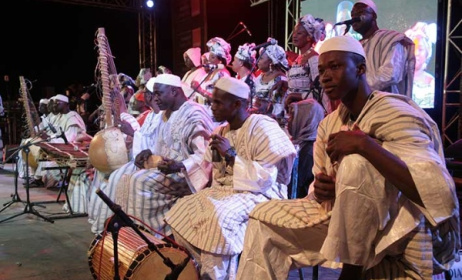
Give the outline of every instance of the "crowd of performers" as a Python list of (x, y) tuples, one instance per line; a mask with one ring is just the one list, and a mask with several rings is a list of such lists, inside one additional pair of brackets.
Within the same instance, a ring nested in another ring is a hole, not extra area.
[[(294, 28), (293, 43), (302, 52), (289, 63), (284, 49), (276, 43), (257, 50), (252, 42), (241, 45), (232, 57), (230, 44), (217, 36), (207, 42), (208, 52), (201, 54), (200, 48), (190, 48), (184, 54), (185, 65), (190, 69), (182, 78), (170, 73), (149, 77), (149, 71), (142, 70), (136, 80), (136, 94), (128, 76), (122, 75), (112, 81), (113, 99), (120, 99), (120, 117), (116, 124), (126, 136), (130, 154), (129, 162), (107, 175), (90, 167), (74, 176), (70, 189), (74, 211), (88, 213), (92, 233), (104, 232), (106, 221), (113, 213), (94, 191), (99, 188), (131, 215), (165, 236), (171, 236), (189, 251), (199, 265), (201, 279), (286, 279), (291, 268), (318, 265), (342, 269), (339, 279), (431, 279), (432, 275), (447, 270), (455, 258), (460, 247), (458, 202), (453, 181), (445, 166), (441, 140), (436, 123), (410, 99), (415, 59), (413, 42), (401, 33), (379, 29), (376, 22), (378, 11), (372, 0), (358, 0), (351, 15), (363, 19), (352, 26), (364, 38), (360, 41), (348, 36), (340, 36), (325, 40), (324, 21), (309, 14), (302, 17)], [(40, 102), (44, 128), (49, 123), (64, 130), (68, 141), (74, 142), (86, 137), (84, 121), (80, 115), (69, 110), (68, 97), (59, 95)], [(43, 170), (43, 165), (53, 163), (39, 163), (33, 184), (40, 185), (57, 179), (57, 174)], [(251, 72), (256, 63), (257, 51), (259, 55), (257, 66), (259, 75)], [(83, 117), (91, 119), (98, 115), (90, 112)], [(238, 75), (231, 78), (228, 66)]]

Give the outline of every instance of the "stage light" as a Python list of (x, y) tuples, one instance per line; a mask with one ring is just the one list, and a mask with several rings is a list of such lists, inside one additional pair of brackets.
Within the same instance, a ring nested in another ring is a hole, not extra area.
[(152, 8), (154, 5), (154, 1), (153, 0), (150, 0), (146, 1), (146, 3), (147, 7)]

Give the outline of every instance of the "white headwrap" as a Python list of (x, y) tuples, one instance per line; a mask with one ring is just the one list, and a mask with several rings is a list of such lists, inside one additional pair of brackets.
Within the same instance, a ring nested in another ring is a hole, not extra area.
[(201, 49), (197, 47), (193, 48), (189, 48), (184, 54), (185, 55), (187, 55), (193, 63), (195, 67), (197, 67), (201, 65)]
[(306, 14), (306, 15), (301, 18), (300, 18), (299, 22), (305, 29), (309, 35), (311, 37), (312, 37), (315, 42), (317, 42), (324, 36), (322, 36), (325, 32), (325, 26), (323, 20), (316, 20), (312, 15), (308, 14)]
[(235, 78), (231, 77), (226, 77), (226, 76), (221, 78), (216, 82), (215, 87), (216, 88), (220, 89), (233, 95), (243, 99), (248, 99), (250, 93), (250, 89), (248, 85), (244, 82)]
[(47, 99), (41, 99), (39, 102), (39, 104), (48, 104), (49, 102), (49, 100)]
[(182, 87), (182, 83), (180, 77), (177, 76), (172, 74), (160, 74), (155, 77), (152, 78), (147, 82), (146, 87), (149, 91), (153, 92), (153, 88), (155, 83), (158, 84), (156, 83), (178, 87)]
[(374, 11), (377, 16), (378, 12), (377, 14), (377, 8), (375, 3), (371, 0), (358, 0), (357, 2), (356, 0), (355, 6), (357, 3), (361, 3), (364, 4), (368, 6)]
[[(288, 69), (289, 67), (288, 61), (286, 57), (286, 54), (283, 48), (278, 45), (276, 40), (276, 44), (267, 46), (265, 52), (271, 60), (273, 64), (282, 66), (283, 68)], [(263, 48), (261, 48), (259, 52), (261, 56), (263, 52)], [(268, 42), (270, 39), (269, 37)]]
[(366, 58), (365, 52), (363, 47), (360, 42), (356, 39), (350, 36), (337, 36), (329, 39), (325, 41), (322, 45), (319, 50), (319, 54), (321, 55), (324, 53), (332, 51), (340, 51), (351, 52), (362, 56), (362, 57)]
[(58, 94), (54, 96), (50, 99), (55, 100), (59, 100), (64, 102), (69, 103), (69, 98), (67, 96), (60, 94)]
[(231, 47), (229, 43), (228, 43), (223, 39), (219, 37), (214, 37), (207, 42), (207, 46), (208, 46), (210, 52), (226, 60), (226, 64), (229, 64), (231, 61), (231, 56), (230, 51), (231, 53)]
[(253, 43), (250, 44), (246, 43), (243, 45), (239, 46), (237, 51), (235, 55), (238, 59), (245, 61), (247, 61), (253, 64), (255, 62), (256, 52), (256, 51), (252, 49), (255, 47), (255, 44)]

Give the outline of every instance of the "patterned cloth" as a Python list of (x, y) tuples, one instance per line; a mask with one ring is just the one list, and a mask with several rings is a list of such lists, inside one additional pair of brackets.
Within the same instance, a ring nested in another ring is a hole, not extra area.
[[(427, 279), (429, 274), (439, 272), (453, 261), (460, 246), (458, 204), (453, 181), (445, 167), (441, 143), (436, 125), (424, 111), (405, 96), (374, 92), (354, 124), (343, 105), (323, 120), (320, 125), (315, 146), (313, 174), (319, 173), (325, 168), (327, 174), (336, 174), (336, 199), (332, 209), (332, 203), (317, 204), (311, 191), (308, 198), (291, 201), (273, 201), (260, 205), (254, 209), (246, 238), (238, 274), (238, 278), (246, 279), (250, 276), (263, 279), (279, 279), (286, 277), (291, 266), (315, 265), (326, 260), (360, 265), (368, 269), (373, 268), (375, 275), (391, 256), (395, 260), (393, 266), (407, 265), (403, 271), (409, 270), (407, 277), (415, 275)], [(345, 156), (338, 167), (332, 164), (324, 149), (330, 135), (355, 124), (367, 134), (374, 136), (385, 149), (396, 155), (405, 162), (413, 178), (425, 208), (420, 207), (410, 201), (380, 175), (376, 169), (362, 157), (356, 154)], [(286, 246), (276, 243), (282, 235), (290, 244)], [(325, 266), (335, 267), (335, 263), (323, 262)], [(432, 249), (428, 250), (429, 240), (433, 240)], [(263, 242), (255, 237), (265, 235)], [(317, 243), (324, 239), (321, 249)], [(329, 229), (323, 227), (327, 222)], [(253, 242), (260, 245), (253, 247)]]
[[(212, 122), (203, 108), (195, 103), (187, 101), (166, 120), (163, 111), (158, 114), (150, 114), (142, 128), (136, 132), (134, 142), (134, 156), (144, 149), (150, 149), (153, 154), (182, 162), (186, 168), (185, 172), (176, 173), (165, 175), (155, 168), (138, 170), (135, 166), (133, 160), (111, 174), (104, 191), (109, 197), (122, 205), (126, 206), (124, 210), (129, 214), (135, 216), (156, 230), (169, 236), (170, 231), (163, 221), (163, 216), (176, 201), (180, 197), (202, 188), (208, 183), (211, 167), (206, 165), (200, 165), (211, 131)], [(93, 224), (98, 223), (94, 226), (93, 231), (101, 231), (103, 223), (111, 214), (106, 205), (102, 205), (92, 213)]]
[[(283, 94), (277, 94), (277, 92), (270, 91), (274, 85), (280, 81), (287, 81), (286, 76), (282, 75), (276, 77), (272, 80), (268, 81), (267, 83), (263, 82), (263, 75), (259, 75), (255, 80), (255, 98), (259, 98), (267, 100), (273, 103), (273, 110), (271, 113), (275, 116), (280, 116), (283, 111), (284, 111), (284, 107), (283, 102), (284, 98)], [(255, 103), (255, 100), (252, 102)]]
[[(287, 190), (286, 186), (290, 177), (290, 173), (295, 155), (295, 150), (289, 139), (274, 120), (266, 116), (254, 114), (250, 116), (239, 130), (229, 130), (229, 125), (221, 126), (216, 132), (225, 136), (236, 150), (237, 154), (233, 168), (227, 166), (224, 160), (213, 164), (213, 180), (211, 188), (204, 189), (196, 194), (182, 198), (171, 210), (167, 215), (165, 219), (178, 234), (188, 242), (202, 251), (222, 255), (234, 255), (242, 252), (244, 235), (250, 211), (259, 203), (273, 199), (287, 198)], [(205, 156), (205, 161), (210, 162), (212, 157), (210, 147)]]
[(366, 54), (366, 64), (367, 70), (366, 75), (367, 81), (373, 90), (378, 90), (388, 92), (397, 93), (411, 97), (414, 77), (415, 65), (414, 43), (405, 34), (390, 30), (377, 30), (371, 38), (361, 41)]
[(322, 91), (319, 84), (315, 82), (318, 78), (319, 74), (318, 69), (318, 62), (319, 56), (312, 48), (306, 52), (298, 56), (287, 73), (288, 83), (288, 94), (297, 93), (301, 94), (302, 99), (312, 98), (319, 102), (327, 113), (332, 112), (332, 107), (328, 98)]
[(215, 37), (211, 39), (206, 43), (206, 44), (209, 49), (209, 51), (217, 56), (218, 56), (225, 59), (227, 65), (230, 63), (232, 58), (230, 53), (231, 51), (231, 45), (223, 39), (219, 37)]

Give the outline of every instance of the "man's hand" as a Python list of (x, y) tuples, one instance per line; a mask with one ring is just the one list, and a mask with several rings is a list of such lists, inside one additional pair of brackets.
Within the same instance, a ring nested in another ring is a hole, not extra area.
[(212, 149), (216, 149), (222, 157), (224, 157), (227, 150), (231, 148), (231, 146), (228, 139), (224, 137), (217, 134), (215, 134), (211, 136), (212, 140), (209, 144), (209, 145)]
[(116, 124), (117, 126), (121, 131), (123, 133), (130, 136), (134, 136), (134, 131), (131, 125), (126, 121), (121, 120)]
[(331, 162), (336, 162), (342, 159), (342, 157), (351, 154), (361, 154), (363, 148), (366, 141), (372, 139), (357, 127), (356, 123), (352, 131), (341, 131), (337, 133), (332, 134), (329, 136), (326, 151), (330, 158)]
[(324, 173), (326, 172), (321, 172), (315, 175), (314, 188), (314, 192), (315, 198), (318, 203), (325, 201), (331, 200), (335, 198), (335, 178), (326, 174)]
[(162, 173), (167, 174), (175, 173), (179, 172), (183, 169), (185, 168), (184, 164), (181, 162), (165, 158), (159, 163), (158, 168)]
[(152, 154), (151, 150), (147, 149), (142, 151), (136, 156), (135, 161), (135, 166), (141, 169), (144, 169), (144, 164), (149, 158)]

